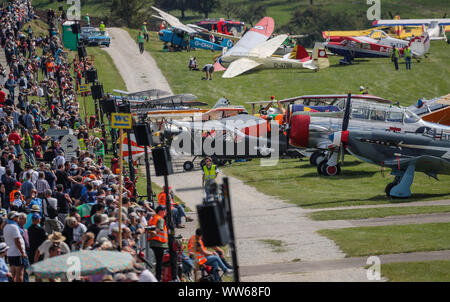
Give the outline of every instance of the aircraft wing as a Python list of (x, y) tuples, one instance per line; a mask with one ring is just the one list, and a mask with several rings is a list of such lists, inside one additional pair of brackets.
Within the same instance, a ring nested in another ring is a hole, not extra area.
[(230, 49), (225, 53), (225, 56), (233, 55), (236, 54), (241, 56), (247, 54), (249, 51), (268, 39), (272, 35), (274, 28), (274, 22), (273, 18), (269, 17), (265, 17), (259, 21), (257, 25), (256, 25), (241, 37), (241, 39)]
[(241, 58), (237, 60), (232, 62), (229, 66), (225, 72), (222, 77), (225, 78), (232, 78), (239, 75), (260, 65), (262, 64), (248, 58)]
[(251, 50), (250, 52), (252, 55), (256, 55), (261, 58), (265, 58), (271, 56), (281, 45), (286, 39), (288, 36), (284, 34), (275, 37), (260, 44), (256, 47)]
[(159, 13), (160, 16), (153, 16), (165, 21), (171, 26), (178, 29), (185, 31), (188, 33), (193, 34), (199, 31), (184, 24), (177, 18), (153, 6), (151, 6), (155, 11)]
[(374, 26), (415, 26), (428, 25), (433, 22), (437, 22), (440, 26), (446, 25), (450, 25), (450, 18), (446, 18), (448, 19), (413, 19), (391, 20), (376, 20), (371, 24)]
[(292, 114), (292, 116), (301, 115), (307, 115), (315, 117), (338, 118), (343, 118), (344, 112), (341, 111), (337, 112), (322, 112), (304, 111), (297, 111)]
[(450, 173), (450, 163), (447, 159), (431, 156), (425, 155), (423, 156), (414, 157), (408, 158), (401, 158), (397, 162), (397, 158), (385, 161), (383, 162), (387, 166), (397, 166), (399, 161), (401, 166), (407, 167), (410, 163), (414, 163), (417, 171), (423, 171), (421, 172), (427, 171), (427, 174), (446, 174)]

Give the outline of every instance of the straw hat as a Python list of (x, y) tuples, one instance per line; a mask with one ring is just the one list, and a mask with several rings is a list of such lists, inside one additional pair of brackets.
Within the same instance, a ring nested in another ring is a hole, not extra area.
[(31, 210), (31, 212), (40, 212), (40, 209), (38, 205), (37, 204), (33, 204), (35, 205), (32, 205)]
[(62, 242), (66, 240), (66, 238), (67, 237), (63, 236), (61, 232), (55, 232), (51, 234), (47, 238), (53, 242)]

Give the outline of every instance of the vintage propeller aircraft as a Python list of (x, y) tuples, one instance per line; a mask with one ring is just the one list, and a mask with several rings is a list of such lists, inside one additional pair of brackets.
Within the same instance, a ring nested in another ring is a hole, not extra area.
[(369, 163), (393, 169), (391, 174), (395, 176), (394, 181), (388, 184), (385, 189), (386, 194), (391, 197), (406, 198), (411, 196), (411, 186), (413, 182), (415, 171), (422, 172), (436, 179), (438, 174), (450, 174), (450, 127), (436, 127), (432, 128), (426, 127), (421, 131), (409, 132), (385, 131), (381, 130), (349, 129), (349, 125), (351, 109), (351, 97), (349, 93), (341, 131), (334, 132), (331, 136), (334, 145), (339, 148), (343, 161), (345, 154), (344, 149), (351, 154), (364, 161)]
[[(413, 57), (416, 58), (426, 55), (430, 47), (430, 41), (428, 33), (424, 32), (420, 36), (412, 38), (410, 41), (401, 40), (392, 38), (381, 30), (375, 30), (367, 36), (352, 37), (348, 36), (335, 37), (333, 41), (328, 41), (324, 43), (326, 48), (333, 53), (344, 57), (344, 59), (340, 60), (340, 64), (348, 65), (352, 63), (353, 59), (358, 58), (371, 58), (390, 57), (394, 46), (399, 49), (400, 55), (403, 55), (404, 49), (408, 46), (410, 46)], [(375, 34), (380, 35), (374, 38)]]
[(283, 57), (276, 57), (272, 56), (279, 48), (286, 39), (288, 35), (280, 35), (268, 40), (272, 34), (274, 29), (274, 20), (270, 17), (264, 17), (237, 42), (232, 48), (223, 50), (223, 55), (216, 61), (215, 68), (216, 71), (223, 70), (223, 66), (227, 68), (222, 77), (225, 78), (232, 78), (245, 72), (256, 68), (269, 69), (282, 69), (305, 68), (317, 71), (317, 70), (329, 67), (329, 61), (324, 47), (319, 42), (315, 47), (313, 51), (312, 57), (307, 60), (295, 59), (290, 59), (288, 54)]
[[(177, 18), (157, 8), (152, 6), (155, 11), (158, 12), (159, 16), (153, 15), (151, 16), (169, 23), (172, 28), (160, 30), (158, 34), (159, 38), (162, 42), (170, 43), (175, 46), (182, 49), (187, 47), (188, 41), (184, 40), (184, 33), (187, 33), (191, 38), (189, 42), (189, 46), (192, 50), (196, 48), (216, 51), (220, 51), (225, 47), (232, 47), (233, 45), (232, 36), (211, 32), (200, 26), (192, 24), (185, 25)], [(217, 43), (209, 41), (209, 36), (211, 34), (217, 37)]]
[(450, 43), (447, 38), (446, 32), (450, 32), (450, 18), (445, 18), (429, 19), (401, 19), (387, 20), (375, 20), (372, 25), (376, 27), (383, 26), (394, 26), (398, 27), (407, 26), (418, 26), (422, 27), (422, 31), (427, 32), (431, 40), (445, 40)]
[[(311, 164), (316, 165), (319, 174), (327, 176), (339, 175), (341, 171), (339, 154), (340, 146), (330, 135), (342, 128), (342, 120), (343, 112), (292, 112), (288, 107), (287, 114), (287, 120), (289, 132), (290, 144), (294, 147), (303, 148), (305, 154), (310, 154), (310, 160)], [(404, 133), (406, 132), (421, 133), (429, 129), (438, 131), (445, 130), (450, 130), (450, 127), (428, 122), (421, 119), (406, 108), (401, 108), (388, 105), (378, 104), (370, 104), (366, 102), (355, 102), (349, 110), (348, 125), (349, 130), (380, 131)]]
[(443, 96), (439, 97), (428, 100), (420, 99), (414, 104), (407, 108), (419, 116), (424, 120), (435, 123), (450, 126), (450, 94)]

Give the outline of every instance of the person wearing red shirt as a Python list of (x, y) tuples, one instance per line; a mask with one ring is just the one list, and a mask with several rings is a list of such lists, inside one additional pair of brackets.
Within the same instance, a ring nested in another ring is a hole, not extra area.
[(12, 129), (12, 130), (8, 138), (9, 141), (13, 141), (15, 145), (15, 147), (17, 154), (20, 154), (22, 151), (20, 147), (20, 143), (22, 138), (21, 138), (19, 134), (18, 134), (16, 129)]
[(6, 93), (2, 90), (0, 88), (0, 105), (3, 106), (4, 106), (6, 99)]

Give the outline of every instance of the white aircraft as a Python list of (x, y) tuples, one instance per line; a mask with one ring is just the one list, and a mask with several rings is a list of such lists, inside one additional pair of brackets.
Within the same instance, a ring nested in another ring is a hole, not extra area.
[[(317, 70), (329, 67), (329, 62), (324, 46), (317, 42), (313, 51), (312, 58), (308, 57), (304, 57), (300, 59), (290, 59), (288, 54), (283, 57), (271, 57), (274, 53), (286, 39), (288, 35), (280, 35), (268, 40), (274, 29), (274, 20), (270, 17), (264, 17), (259, 23), (250, 30), (229, 50), (224, 49), (222, 57), (219, 58), (218, 63), (228, 68), (223, 75), (223, 78), (231, 78), (255, 68), (277, 69), (307, 68), (317, 71)], [(215, 70), (220, 70), (220, 65), (219, 67), (216, 61)]]
[[(395, 20), (375, 20), (372, 25), (375, 26), (422, 26), (423, 30), (427, 32), (431, 40), (446, 40), (447, 42), (446, 31), (450, 31), (450, 19), (448, 18), (444, 19), (405, 19), (399, 20), (401, 19)], [(427, 27), (425, 30), (425, 26)]]

